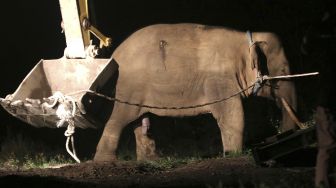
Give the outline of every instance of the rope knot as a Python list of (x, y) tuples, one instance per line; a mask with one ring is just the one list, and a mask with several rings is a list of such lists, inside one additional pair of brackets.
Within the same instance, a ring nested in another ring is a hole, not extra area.
[[(67, 138), (68, 137), (73, 136), (73, 135), (75, 132), (75, 126), (72, 124), (74, 123), (69, 123), (68, 121), (69, 125), (68, 124), (67, 129), (64, 134)], [(73, 122), (73, 120), (71, 121)]]
[[(53, 101), (52, 104), (45, 104), (46, 107), (52, 108), (56, 106), (59, 102), (56, 112), (57, 117), (60, 119), (57, 123), (57, 127), (63, 127), (66, 122), (67, 124), (67, 129), (64, 134), (67, 138), (66, 143), (66, 149), (69, 154), (73, 157), (76, 162), (80, 163), (80, 161), (77, 156), (76, 153), (74, 141), (74, 137), (73, 136), (75, 132), (75, 123), (74, 119), (76, 111), (76, 104), (75, 100), (71, 97), (65, 95), (60, 92), (55, 92), (53, 96), (49, 97), (47, 100)], [(69, 145), (70, 141), (71, 142), (73, 151), (70, 150)]]

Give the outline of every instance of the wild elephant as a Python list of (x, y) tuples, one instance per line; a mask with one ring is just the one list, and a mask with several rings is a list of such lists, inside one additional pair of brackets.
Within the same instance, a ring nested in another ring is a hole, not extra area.
[[(121, 133), (125, 126), (131, 122), (143, 117), (147, 113), (152, 113), (161, 116), (170, 116), (174, 117), (191, 116), (207, 113), (211, 113), (216, 120), (220, 129), (224, 151), (232, 151), (241, 150), (243, 146), (244, 112), (242, 104), (242, 100), (255, 92), (256, 95), (273, 99), (282, 107), (279, 99), (284, 98), (295, 110), (296, 106), (296, 97), (294, 84), (288, 80), (266, 81), (260, 88), (248, 87), (255, 83), (259, 74), (266, 74), (272, 76), (290, 74), (289, 64), (286, 58), (283, 47), (277, 36), (271, 33), (254, 33), (248, 37), (245, 32), (219, 27), (212, 27), (195, 24), (159, 24), (146, 27), (134, 33), (128, 38), (114, 51), (112, 58), (118, 66), (118, 76), (114, 92), (116, 98), (136, 105), (115, 102), (111, 115), (105, 126), (103, 134), (98, 144), (94, 161), (110, 161), (116, 159), (116, 151)], [(152, 149), (155, 144), (150, 137), (140, 134), (136, 134), (136, 140), (154, 144), (148, 147), (148, 153), (139, 154), (150, 156), (154, 155)], [(295, 125), (283, 109), (282, 130), (292, 129)], [(137, 156), (141, 159), (147, 156)]]

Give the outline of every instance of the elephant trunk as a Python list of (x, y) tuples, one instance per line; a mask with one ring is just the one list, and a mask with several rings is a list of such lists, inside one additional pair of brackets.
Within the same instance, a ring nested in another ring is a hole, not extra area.
[(282, 123), (280, 128), (281, 132), (296, 128), (296, 123), (299, 127), (303, 124), (299, 122), (295, 115), (295, 112), (297, 108), (297, 103), (296, 92), (295, 88), (294, 83), (284, 80), (282, 80), (278, 82), (278, 89), (275, 91), (277, 104), (281, 109), (282, 115)]

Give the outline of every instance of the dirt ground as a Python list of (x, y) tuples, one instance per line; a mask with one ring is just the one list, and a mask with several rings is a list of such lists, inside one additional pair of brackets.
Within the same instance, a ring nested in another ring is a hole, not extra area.
[(65, 166), (58, 168), (19, 170), (0, 170), (0, 186), (3, 187), (92, 187), (211, 187), (215, 188), (224, 187), (240, 187), (244, 188), (253, 187), (263, 188), (268, 187), (298, 187), (303, 188), (313, 187), (314, 168), (310, 167), (297, 167), (293, 168), (281, 167), (262, 167), (256, 166), (251, 158), (247, 157), (238, 157), (236, 158), (220, 158), (203, 160), (179, 165), (173, 168), (167, 168), (163, 169), (145, 162), (126, 161), (122, 161), (110, 163), (103, 163), (99, 164), (90, 162)]

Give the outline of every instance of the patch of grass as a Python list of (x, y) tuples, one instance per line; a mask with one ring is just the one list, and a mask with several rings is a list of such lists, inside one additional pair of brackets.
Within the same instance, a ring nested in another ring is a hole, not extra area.
[(69, 158), (61, 154), (57, 154), (54, 156), (47, 156), (43, 153), (38, 153), (38, 154), (30, 156), (26, 156), (25, 160), (23, 164), (23, 168), (27, 169), (32, 168), (46, 168), (51, 167), (62, 164), (69, 164), (73, 163), (73, 160), (69, 159)]
[(246, 156), (250, 157), (254, 156), (252, 154), (252, 150), (250, 149), (246, 149), (242, 151), (235, 151), (229, 152), (225, 154), (225, 157), (230, 158), (234, 158)]
[[(183, 157), (173, 156), (165, 157), (155, 160), (142, 161), (139, 163), (139, 167), (146, 171), (157, 171), (173, 169), (180, 166), (205, 160), (213, 158), (214, 159), (219, 159), (223, 158), (223, 154), (217, 155), (219, 156), (208, 158), (201, 157), (198, 155), (194, 155), (197, 157)], [(252, 150), (248, 149), (244, 150), (235, 152), (231, 152), (224, 157), (229, 158), (243, 157), (246, 156), (252, 161), (254, 161), (252, 153)]]
[[(145, 167), (145, 168), (157, 170), (167, 170), (175, 168), (184, 165), (209, 159), (224, 159), (224, 158), (222, 154), (215, 157), (207, 158), (201, 157), (197, 157), (181, 158), (177, 156), (171, 157), (163, 157), (159, 159), (155, 160), (140, 161), (138, 162), (141, 167)], [(226, 155), (225, 158), (229, 158), (246, 157), (254, 163), (254, 159), (251, 150), (245, 150), (241, 152), (234, 152)], [(136, 160), (135, 158), (133, 161)]]
[(167, 170), (172, 169), (178, 167), (182, 165), (188, 164), (202, 160), (201, 158), (180, 158), (170, 157), (167, 157), (152, 161), (146, 161), (141, 164), (143, 165), (147, 168), (155, 170)]
[(74, 163), (72, 159), (63, 152), (58, 151), (54, 151), (41, 143), (37, 143), (26, 137), (21, 134), (17, 134), (16, 136), (7, 136), (2, 143), (0, 153), (0, 168), (15, 169), (43, 168), (51, 167), (55, 165), (64, 164)]

